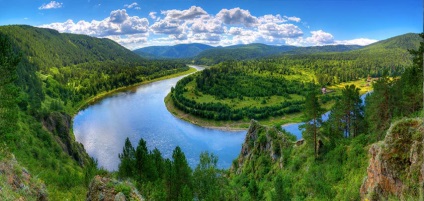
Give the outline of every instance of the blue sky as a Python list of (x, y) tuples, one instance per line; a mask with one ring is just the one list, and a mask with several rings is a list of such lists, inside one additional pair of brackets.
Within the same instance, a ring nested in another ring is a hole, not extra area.
[(417, 0), (260, 0), (126, 0), (0, 0), (0, 25), (17, 24), (23, 24), (56, 29), (61, 32), (77, 33), (109, 38), (130, 49), (154, 45), (171, 45), (197, 42), (217, 46), (253, 43), (262, 43), (276, 45), (293, 45), (302, 46), (344, 44), (355, 44), (364, 45), (398, 35), (411, 32), (423, 32), (423, 1)]

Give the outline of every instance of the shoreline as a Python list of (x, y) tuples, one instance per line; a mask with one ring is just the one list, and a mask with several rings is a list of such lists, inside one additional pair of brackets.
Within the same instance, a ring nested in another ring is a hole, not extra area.
[[(193, 115), (185, 113), (174, 106), (174, 105), (170, 97), (170, 92), (164, 99), (165, 106), (170, 113), (177, 118), (187, 122), (201, 127), (226, 131), (235, 131), (233, 132), (242, 131), (247, 131), (250, 126), (250, 121), (233, 121), (219, 122), (214, 120), (210, 120), (197, 117)], [(299, 114), (286, 119), (293, 119), (288, 123), (284, 123), (280, 125), (283, 126), (292, 124), (301, 123), (302, 121), (297, 122), (296, 119)], [(273, 123), (277, 123), (271, 119), (268, 123), (263, 121), (259, 120), (260, 123), (267, 126), (273, 126)]]
[(150, 80), (137, 83), (127, 86), (120, 87), (112, 90), (100, 93), (96, 95), (85, 100), (72, 109), (70, 113), (72, 117), (72, 119), (82, 110), (91, 105), (96, 103), (109, 96), (111, 96), (117, 93), (130, 90), (139, 87), (139, 86), (159, 81), (173, 78), (190, 74), (199, 71), (198, 69), (189, 65), (189, 70), (169, 75), (157, 78)]

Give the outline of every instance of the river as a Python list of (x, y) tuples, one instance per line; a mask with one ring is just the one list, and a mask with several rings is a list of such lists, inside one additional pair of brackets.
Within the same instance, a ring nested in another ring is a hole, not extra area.
[(180, 146), (184, 152), (190, 166), (194, 168), (198, 164), (199, 156), (202, 151), (208, 151), (218, 156), (218, 166), (221, 168), (229, 168), (234, 160), (240, 152), (246, 131), (225, 131), (200, 127), (174, 117), (166, 108), (164, 101), (165, 96), (170, 92), (171, 87), (175, 85), (183, 76), (139, 86), (134, 90), (126, 92), (122, 92), (106, 98), (97, 103), (92, 105), (81, 111), (75, 116), (73, 124), (73, 130), (77, 141), (83, 144), (88, 154), (98, 160), (99, 166), (111, 171), (118, 169), (119, 160), (118, 154), (122, 152), (125, 139), (128, 137), (135, 148), (142, 137), (147, 143), (148, 149), (158, 148), (164, 157), (168, 158), (172, 158), (172, 152), (176, 146)]
[[(83, 144), (88, 154), (98, 160), (99, 166), (111, 171), (118, 169), (119, 160), (118, 155), (122, 151), (125, 139), (128, 137), (135, 148), (142, 137), (146, 142), (149, 150), (158, 148), (164, 157), (171, 158), (173, 150), (176, 146), (180, 146), (186, 156), (189, 165), (193, 168), (198, 164), (200, 152), (208, 151), (219, 157), (218, 166), (221, 168), (229, 168), (240, 152), (246, 131), (226, 131), (206, 128), (195, 125), (179, 119), (173, 116), (166, 108), (164, 101), (165, 96), (170, 92), (171, 87), (175, 85), (183, 76), (142, 85), (133, 90), (122, 92), (106, 98), (97, 103), (92, 105), (81, 111), (76, 115), (73, 121), (73, 130), (77, 141)], [(299, 139), (302, 137), (301, 132), (298, 127), (303, 123), (296, 123), (282, 126), (282, 128), (292, 133)], [(323, 114), (323, 120), (327, 120), (329, 112)], [(201, 67), (192, 66), (201, 71)], [(366, 93), (361, 98), (364, 100)]]

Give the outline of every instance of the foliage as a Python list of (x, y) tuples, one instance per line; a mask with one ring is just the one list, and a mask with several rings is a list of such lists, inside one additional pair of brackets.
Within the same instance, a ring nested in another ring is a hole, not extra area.
[(96, 162), (88, 157), (81, 144), (76, 143), (71, 131), (71, 115), (88, 99), (102, 92), (186, 70), (185, 64), (172, 61), (147, 61), (109, 39), (99, 39), (82, 35), (66, 34), (61, 34), (54, 30), (37, 28), (28, 26), (0, 26), (0, 143), (6, 143), (19, 162), (40, 179), (45, 182), (51, 200), (81, 200), (85, 198), (88, 184), (95, 174), (104, 173), (104, 170), (97, 170)]
[(133, 51), (143, 57), (148, 56), (146, 57), (155, 58), (188, 58), (196, 56), (203, 51), (206, 50), (213, 48), (212, 46), (201, 44), (196, 43), (193, 43), (189, 44), (180, 44), (172, 46), (153, 46), (137, 49)]

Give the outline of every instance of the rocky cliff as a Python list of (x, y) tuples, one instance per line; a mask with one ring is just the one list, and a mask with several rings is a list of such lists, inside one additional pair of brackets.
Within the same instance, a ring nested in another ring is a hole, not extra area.
[(373, 144), (369, 150), (370, 159), (366, 177), (360, 190), (362, 200), (384, 200), (393, 198), (404, 200), (423, 200), (424, 191), (424, 127), (422, 119), (416, 118), (414, 119), (404, 119), (392, 124), (388, 131), (384, 140), (380, 142)]
[(87, 194), (87, 201), (141, 201), (145, 201), (144, 200), (132, 183), (125, 181), (126, 182), (121, 182), (114, 179), (107, 178), (107, 177), (96, 176), (92, 181), (89, 186), (89, 191)]
[(88, 159), (89, 157), (81, 143), (77, 142), (73, 139), (73, 134), (70, 132), (72, 124), (72, 117), (65, 113), (59, 112), (53, 112), (48, 115), (44, 117), (42, 122), (45, 129), (53, 134), (54, 138), (62, 148), (65, 153), (66, 153), (76, 160), (79, 164), (83, 166), (83, 165), (88, 164)]
[(274, 127), (269, 127), (260, 125), (257, 121), (251, 119), (250, 125), (243, 144), (239, 155), (237, 161), (234, 161), (230, 171), (239, 174), (246, 170), (246, 167), (253, 168), (258, 167), (265, 164), (271, 166), (267, 163), (278, 163), (279, 167), (283, 169), (284, 163), (284, 157), (282, 153), (282, 150), (289, 146), (293, 146), (293, 142), (289, 140), (286, 134), (283, 133)]

